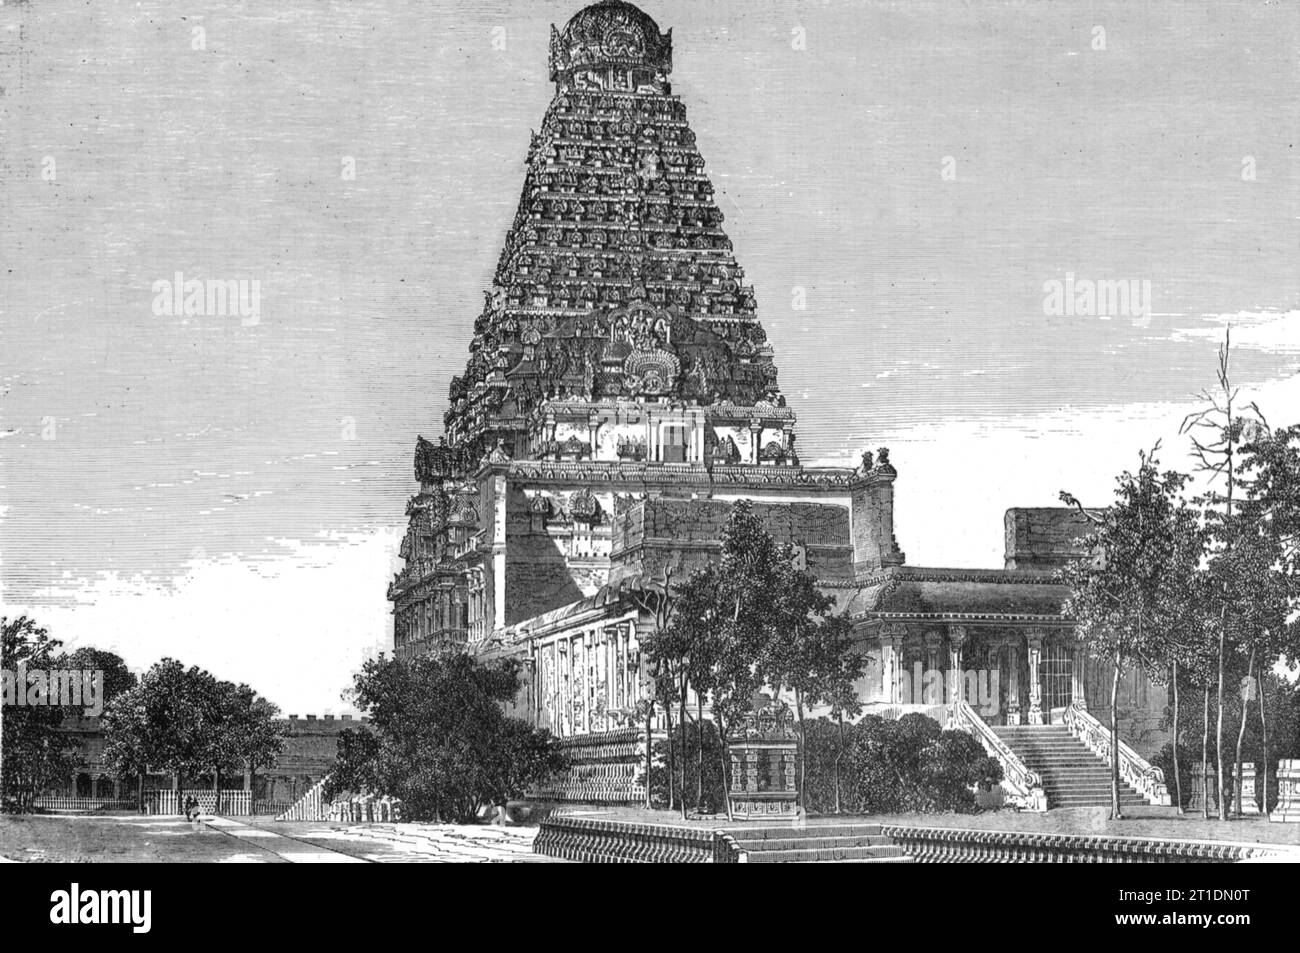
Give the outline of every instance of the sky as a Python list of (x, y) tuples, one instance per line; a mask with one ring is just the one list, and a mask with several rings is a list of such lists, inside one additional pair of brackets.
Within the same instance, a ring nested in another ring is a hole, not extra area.
[[(81, 3), (0, 5), (0, 604), (7, 615), (30, 612), (68, 645), (113, 648), (139, 670), (166, 654), (252, 684), (290, 713), (350, 711), (341, 695), (361, 662), (392, 643), (385, 587), (396, 566), (417, 433), (434, 439), (519, 195), (528, 142), (554, 92), (547, 78), (548, 30), (581, 8), (574, 2), (236, 0)], [(1231, 324), (1234, 378), (1274, 423), (1300, 422), (1300, 175), (1295, 104), (1300, 101), (1300, 7), (1293, 3), (877, 3), (816, 0), (647, 0), (642, 7), (674, 35), (673, 76), (774, 349), (805, 462), (849, 463), (860, 449), (888, 446), (897, 469), (896, 534), (912, 565), (1001, 566), (1006, 507), (1055, 505), (1062, 488), (1093, 504), (1107, 501), (1116, 475), (1159, 439), (1168, 466), (1191, 467), (1178, 425), (1214, 380), (1215, 352)], [(175, 277), (259, 282), (258, 315), (188, 315), (157, 307), (156, 287)], [(1066, 277), (1149, 286), (1149, 314), (1054, 314), (1044, 299)]]

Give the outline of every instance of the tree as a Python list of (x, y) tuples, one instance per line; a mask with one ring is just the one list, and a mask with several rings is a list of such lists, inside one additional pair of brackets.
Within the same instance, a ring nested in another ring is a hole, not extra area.
[(697, 690), (706, 690), (719, 736), (719, 750), (728, 818), (731, 811), (727, 750), (737, 725), (752, 711), (753, 700), (767, 685), (762, 667), (772, 636), (777, 583), (783, 566), (789, 565), (789, 554), (776, 544), (747, 500), (736, 501), (723, 535), (721, 560), (695, 573), (679, 602), (679, 612), (698, 621), (705, 638), (696, 672)]
[(380, 658), (368, 661), (354, 679), (353, 700), (370, 719), (370, 731), (345, 733), (339, 747), (339, 758), (326, 796), (351, 788), (378, 791), (401, 798), (408, 816), (414, 820), (474, 821), (482, 805), (502, 805), (564, 768), (565, 759), (549, 733), (506, 716), (501, 706), (513, 700), (519, 689), (519, 661), (510, 659), (485, 664), (465, 654), (444, 654), (405, 660)]
[(105, 732), (105, 760), (120, 774), (136, 773), (140, 780), (140, 797), (142, 806), (145, 773), (150, 767), (170, 772), (177, 792), (183, 789), (184, 778), (213, 768), (217, 784), (221, 767), (229, 763), (228, 738), (230, 684), (219, 682), (211, 673), (196, 667), (186, 668), (180, 661), (166, 657), (144, 673), (138, 686), (119, 694), (107, 708), (103, 724)]
[[(57, 665), (57, 651), (62, 644), (31, 618), (25, 615), (14, 619), (0, 617), (0, 668), (6, 675), (0, 723), (0, 801), (8, 802), (19, 812), (33, 811), (35, 798), (49, 788), (68, 781), (77, 762), (74, 752), (79, 745), (70, 734), (61, 730), (65, 710), (51, 703), (48, 691), (48, 675)], [(19, 692), (23, 693), (23, 705), (16, 704)], [(30, 682), (19, 673), (28, 673), (34, 679)]]
[(106, 707), (117, 696), (135, 686), (138, 680), (120, 656), (113, 652), (86, 646), (62, 656), (57, 660), (57, 667), (64, 670), (87, 672), (97, 672), (102, 674), (102, 698), (98, 700)]
[[(1209, 591), (1218, 610), (1215, 693), (1217, 704), (1215, 742), (1220, 820), (1227, 820), (1227, 804), (1223, 755), (1224, 695), (1231, 633), (1236, 621), (1239, 576), (1232, 552), (1243, 526), (1237, 511), (1241, 445), (1248, 426), (1254, 427), (1263, 420), (1256, 406), (1248, 405), (1244, 414), (1237, 401), (1239, 390), (1232, 385), (1230, 371), (1230, 328), (1218, 355), (1217, 392), (1202, 391), (1200, 396), (1208, 406), (1184, 419), (1181, 429), (1191, 440), (1197, 471), (1208, 475), (1212, 487), (1200, 497), (1204, 521), (1211, 539), (1210, 574), (1214, 582)], [(1222, 477), (1222, 489), (1214, 485)]]
[[(641, 648), (647, 662), (647, 673), (652, 681), (652, 691), (641, 701), (646, 729), (646, 807), (651, 807), (650, 777), (653, 757), (651, 739), (654, 706), (657, 701), (664, 708), (670, 742), (667, 747), (668, 809), (674, 809), (678, 790), (685, 785), (678, 784), (674, 750), (671, 740), (673, 730), (672, 707), (675, 695), (680, 691), (683, 729), (681, 757), (685, 758), (684, 707), (690, 679), (688, 669), (693, 646), (688, 625), (675, 610), (679, 594), (672, 583), (672, 570), (665, 568), (661, 582), (630, 591), (630, 597), (640, 610), (651, 617), (654, 627), (641, 638)], [(680, 801), (681, 815), (686, 816), (685, 793), (682, 789)], [(684, 779), (684, 764), (681, 773)]]
[[(1245, 428), (1241, 472), (1246, 495), (1239, 507), (1237, 551), (1231, 561), (1238, 584), (1234, 587), (1249, 594), (1239, 607), (1238, 646), (1249, 653), (1247, 677), (1253, 687), (1260, 684), (1249, 664), (1258, 660), (1258, 671), (1265, 673), (1275, 663), (1284, 658), (1292, 662), (1300, 657), (1300, 626), (1294, 621), (1300, 602), (1300, 424), (1272, 431), (1260, 414), (1255, 425)], [(1262, 738), (1261, 777), (1264, 801), (1267, 805), (1269, 778), (1267, 692), (1257, 690)], [(1243, 698), (1236, 757), (1237, 803), (1240, 811), (1241, 748), (1246, 729), (1248, 697)]]
[(105, 765), (118, 778), (133, 776), (137, 778), (137, 806), (140, 813), (144, 811), (145, 783), (150, 762), (161, 751), (160, 726), (151, 720), (147, 692), (138, 685), (117, 695), (107, 706), (101, 723), (105, 736), (103, 755)]
[(236, 762), (244, 764), (248, 768), (250, 794), (256, 790), (255, 779), (257, 768), (275, 766), (279, 754), (283, 751), (287, 729), (278, 719), (280, 708), (258, 694), (249, 686), (242, 683), (226, 691), (230, 714), (225, 747)]
[[(1151, 670), (1166, 644), (1177, 632), (1182, 621), (1178, 600), (1188, 562), (1199, 554), (1188, 542), (1197, 536), (1195, 513), (1178, 497), (1189, 477), (1173, 471), (1159, 472), (1156, 456), (1158, 446), (1149, 453), (1141, 452), (1138, 473), (1124, 472), (1117, 480), (1115, 503), (1098, 514), (1088, 514), (1095, 528), (1081, 540), (1089, 555), (1071, 562), (1061, 573), (1070, 591), (1063, 609), (1074, 621), (1077, 633), (1090, 655), (1111, 665), (1110, 719), (1110, 751), (1112, 818), (1122, 818), (1120, 805), (1118, 707), (1119, 686), (1124, 672), (1135, 663)], [(1064, 501), (1075, 502), (1068, 493), (1061, 494)]]
[(778, 568), (772, 620), (773, 628), (763, 666), (767, 679), (774, 687), (791, 692), (794, 696), (799, 745), (799, 805), (803, 808), (807, 772), (805, 710), (807, 706), (843, 704), (847, 695), (856, 695), (853, 684), (862, 677), (865, 663), (863, 655), (851, 651), (852, 627), (847, 617), (832, 615), (834, 600), (817, 589), (815, 578), (808, 572), (789, 564)]

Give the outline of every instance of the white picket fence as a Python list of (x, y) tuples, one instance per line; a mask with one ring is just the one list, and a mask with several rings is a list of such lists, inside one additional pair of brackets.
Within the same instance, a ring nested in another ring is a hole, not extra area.
[(327, 820), (330, 802), (325, 800), (322, 794), (324, 787), (330, 776), (327, 775), (307, 790), (302, 797), (287, 810), (276, 817), (276, 821), (314, 821)]
[[(151, 814), (166, 815), (175, 815), (183, 813), (183, 806), (191, 796), (198, 801), (200, 811), (205, 814), (247, 816), (252, 814), (252, 793), (244, 790), (225, 790), (217, 792), (210, 789), (188, 789), (179, 792), (179, 799), (175, 790), (163, 790), (146, 792), (146, 811)], [(218, 792), (221, 798), (218, 805)]]
[(314, 785), (296, 802), (287, 810), (277, 817), (277, 821), (325, 821), (394, 823), (402, 820), (402, 803), (400, 799), (370, 795), (356, 795), (344, 794), (334, 801), (325, 800), (322, 792), (330, 776), (326, 776)]
[(35, 797), (34, 805), (38, 810), (71, 813), (87, 813), (112, 810), (136, 810), (137, 802), (131, 799), (92, 798), (50, 796)]

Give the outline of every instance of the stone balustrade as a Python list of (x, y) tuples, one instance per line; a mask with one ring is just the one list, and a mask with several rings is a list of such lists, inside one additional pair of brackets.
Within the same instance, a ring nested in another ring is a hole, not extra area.
[(1216, 843), (1204, 841), (1073, 834), (1059, 834), (885, 825), (881, 830), (918, 863), (974, 862), (1069, 863), (1227, 863), (1253, 861), (1300, 861), (1300, 852), (1295, 847), (1282, 845)]
[(533, 846), (536, 854), (589, 863), (736, 863), (742, 854), (731, 837), (720, 831), (648, 824), (635, 824), (586, 818), (554, 817), (543, 821)]
[[(1161, 769), (1150, 764), (1125, 742), (1119, 738), (1119, 773), (1124, 782), (1137, 791), (1152, 805), (1170, 806), (1172, 802)], [(1095, 754), (1109, 762), (1111, 751), (1111, 731), (1081, 706), (1072, 702), (1066, 709), (1064, 720), (1072, 735), (1078, 738)]]
[(988, 754), (999, 762), (1003, 770), (1002, 787), (1006, 801), (1023, 810), (1042, 812), (1048, 809), (1046, 796), (1040, 776), (1029, 769), (1007, 744), (985, 723), (966, 701), (957, 701), (950, 706), (946, 728), (950, 730), (960, 730), (972, 735), (981, 742)]

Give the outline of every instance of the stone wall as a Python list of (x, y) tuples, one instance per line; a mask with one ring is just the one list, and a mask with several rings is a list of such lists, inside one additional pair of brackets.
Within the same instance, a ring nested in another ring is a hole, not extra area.
[[(1140, 755), (1150, 761), (1171, 738), (1171, 732), (1162, 724), (1169, 699), (1167, 688), (1153, 682), (1139, 670), (1130, 669), (1121, 679), (1118, 696), (1118, 720), (1120, 737)], [(1084, 678), (1085, 695), (1090, 713), (1104, 725), (1109, 726), (1109, 707), (1111, 684), (1111, 672), (1107, 664), (1089, 660), (1086, 664)], [(1195, 700), (1183, 699), (1185, 716), (1195, 705)]]
[(506, 601), (505, 624), (511, 625), (572, 603), (594, 593), (608, 578), (608, 561), (600, 559), (571, 560), (564, 554), (562, 541), (552, 538), (543, 532), (509, 537), (506, 561)]
[(1057, 569), (1083, 552), (1078, 539), (1090, 531), (1091, 523), (1074, 507), (1055, 507), (1051, 508), (1012, 508), (1007, 510), (1004, 519), (1006, 537), (1005, 550), (1005, 568), (1009, 570), (1020, 569)]
[[(721, 540), (733, 508), (731, 501), (659, 498), (639, 501), (615, 518), (613, 526), (613, 578), (639, 575), (658, 579), (669, 565), (680, 577), (720, 555)], [(755, 502), (752, 509), (778, 544), (793, 544), (799, 559), (820, 579), (851, 579), (853, 551), (850, 538), (849, 511), (845, 506), (802, 502)]]

